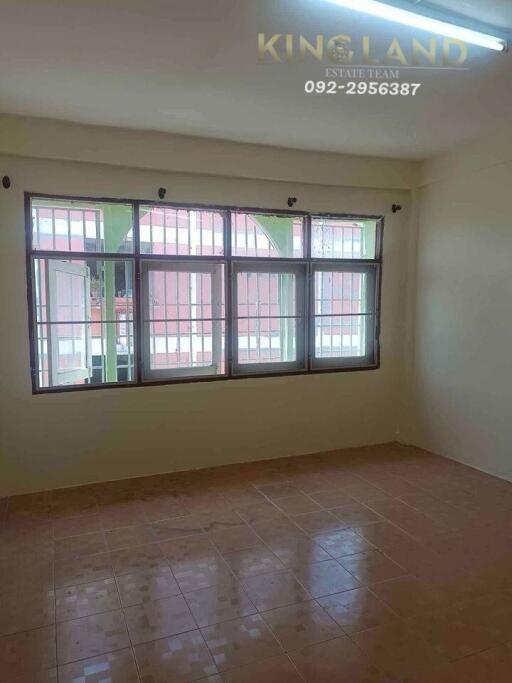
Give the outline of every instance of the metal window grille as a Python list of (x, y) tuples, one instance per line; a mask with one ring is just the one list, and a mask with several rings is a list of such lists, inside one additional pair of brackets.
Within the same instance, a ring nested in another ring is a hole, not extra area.
[[(206, 207), (159, 203), (42, 196), (27, 194), (27, 261), (28, 267), (33, 391), (173, 381), (181, 381), (336, 370), (376, 368), (379, 364), (379, 321), (383, 218), (327, 215), (221, 207)], [(48, 273), (58, 259), (87, 269), (91, 320), (78, 320), (76, 301), (68, 302), (69, 320), (52, 320)], [(60, 386), (52, 378), (52, 346), (55, 357), (55, 329), (59, 328), (57, 363), (74, 365), (85, 347), (90, 348), (90, 373), (77, 384)], [(124, 212), (119, 221), (115, 215), (120, 206)]]

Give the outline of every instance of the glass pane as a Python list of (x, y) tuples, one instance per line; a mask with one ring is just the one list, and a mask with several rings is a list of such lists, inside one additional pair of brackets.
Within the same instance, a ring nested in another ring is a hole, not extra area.
[(375, 312), (369, 309), (368, 302), (368, 275), (363, 272), (316, 271), (314, 280), (315, 298), (315, 315), (353, 314)]
[(224, 216), (218, 212), (199, 210), (193, 210), (162, 206), (140, 206), (140, 245), (141, 253), (152, 254), (219, 256), (224, 254)]
[(133, 252), (133, 212), (130, 204), (106, 202), (90, 202), (74, 200), (58, 200), (33, 198), (31, 202), (33, 246), (34, 250), (81, 252), (93, 252), (128, 253)]
[(302, 217), (264, 214), (234, 212), (231, 217), (232, 225), (232, 255), (251, 257), (302, 258), (304, 254), (304, 222)]
[(244, 272), (237, 273), (237, 279), (238, 359), (239, 363), (293, 362), (297, 359), (296, 339), (297, 335), (297, 324), (296, 277), (295, 273), (263, 272)]
[(128, 382), (134, 380), (134, 334), (133, 323), (120, 320), (114, 323), (96, 322), (88, 324), (61, 322), (54, 324), (38, 324), (36, 331), (36, 345), (38, 356), (38, 386), (42, 388), (71, 385), (95, 385), (110, 382)]
[(215, 374), (223, 374), (225, 370), (224, 353), (225, 346), (224, 321), (201, 320), (187, 321), (174, 321), (149, 322), (150, 366), (152, 370), (200, 369), (215, 368)]
[(34, 258), (34, 293), (38, 360), (39, 372), (39, 387), (46, 387), (73, 384), (92, 384), (129, 381), (134, 379), (133, 281), (133, 265), (131, 261), (106, 259), (68, 260)]
[(87, 354), (86, 325), (66, 322), (51, 326), (55, 334), (52, 343), (57, 343), (57, 369), (59, 373), (65, 370), (77, 370), (87, 368)]
[[(34, 258), (34, 284), (36, 315), (37, 322), (76, 321), (87, 321), (86, 310), (90, 311), (91, 320), (105, 320), (115, 321), (123, 314), (127, 320), (133, 320), (133, 264), (132, 260), (90, 259), (64, 261), (57, 259)], [(84, 302), (84, 288), (79, 286), (79, 280), (63, 270), (57, 270), (53, 290), (47, 295), (49, 280), (48, 265), (51, 261), (62, 264), (68, 264), (86, 268), (88, 277), (89, 301)], [(49, 315), (49, 304), (50, 296), (54, 305), (52, 319)]]
[(55, 307), (52, 322), (56, 322), (87, 321), (86, 289), (84, 277), (79, 272), (77, 273), (55, 270), (54, 289), (53, 295)]
[(35, 332), (36, 340), (35, 338), (37, 362), (37, 384), (39, 388), (50, 387), (49, 370), (48, 345), (48, 326), (45, 324), (37, 324)]
[(336, 358), (365, 357), (367, 353), (367, 340), (372, 339), (374, 332), (374, 316), (350, 315), (346, 316), (315, 316), (315, 358)]
[(133, 322), (126, 320), (123, 313), (119, 312), (117, 322), (107, 322), (97, 321), (91, 325), (91, 361), (92, 369), (91, 384), (98, 384), (106, 382), (129, 382), (135, 379), (135, 357), (134, 326)]
[(297, 335), (297, 318), (265, 318), (238, 319), (238, 360), (239, 364), (258, 363), (271, 363), (294, 362), (297, 357), (296, 341)]
[[(225, 318), (224, 285), (224, 266), (220, 264), (210, 270), (201, 272), (182, 270), (149, 270), (147, 277), (149, 290), (148, 303), (149, 315), (148, 320), (175, 320)], [(218, 290), (213, 297), (215, 287)]]
[(244, 271), (237, 274), (237, 317), (297, 316), (296, 289), (296, 277), (295, 273), (263, 272), (248, 272)]
[(318, 217), (312, 219), (312, 257), (317, 258), (344, 259), (376, 259), (377, 220), (361, 220), (331, 219)]
[(223, 374), (225, 370), (225, 319), (224, 264), (207, 264), (201, 271), (187, 270), (182, 266), (173, 270), (152, 269), (148, 264), (145, 282), (145, 295), (147, 299), (145, 307), (145, 332), (150, 338), (145, 340), (149, 347), (149, 370), (198, 370), (194, 374)]

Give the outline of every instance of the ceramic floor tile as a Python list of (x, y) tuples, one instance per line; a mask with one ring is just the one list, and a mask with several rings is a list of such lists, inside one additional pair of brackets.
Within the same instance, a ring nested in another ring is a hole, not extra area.
[(262, 541), (251, 528), (247, 526), (231, 528), (212, 532), (208, 536), (210, 540), (219, 552), (224, 553), (234, 552), (257, 546), (262, 545)]
[(279, 571), (250, 577), (246, 577), (243, 581), (247, 593), (259, 611), (263, 611), (273, 609), (279, 607), (293, 604), (307, 600), (311, 597), (307, 590), (299, 583), (291, 571)]
[(194, 591), (183, 595), (198, 625), (203, 627), (231, 619), (251, 615), (257, 611), (241, 584), (233, 579), (210, 587)]
[(436, 652), (447, 659), (456, 660), (496, 646), (500, 644), (487, 630), (484, 623), (475, 618), (475, 614), (452, 607), (449, 607), (415, 617), (406, 622), (417, 629)]
[[(512, 642), (512, 557), (507, 547), (512, 536), (512, 484), (412, 447), (386, 445), (103, 483), (0, 500), (0, 680), (10, 683), (56, 683), (58, 657), (60, 680), (103, 681), (105, 677), (130, 683), (135, 671), (126, 618), (138, 649), (150, 651), (148, 680), (201, 680), (205, 683), (252, 683), (261, 679), (296, 682), (297, 671), (288, 659), (293, 656), (304, 680), (394, 683), (508, 683), (512, 678), (512, 656), (506, 643)], [(206, 647), (186, 634), (197, 632), (198, 624), (205, 632), (223, 673), (200, 666)], [(329, 636), (323, 620), (343, 630), (361, 648), (358, 653), (337, 629), (333, 638), (312, 644), (308, 641)], [(288, 656), (268, 628), (259, 618), (263, 615), (274, 621)], [(59, 638), (55, 648), (54, 618)]]
[(109, 505), (100, 506), (98, 512), (100, 517), (101, 525), (104, 530), (109, 530), (143, 523), (147, 521), (143, 506), (139, 500), (132, 500), (131, 501)]
[(56, 666), (55, 637), (55, 626), (48, 626), (42, 628), (0, 637), (0, 671), (6, 682), (14, 681), (18, 679), (29, 681), (41, 672)]
[(180, 591), (179, 587), (170, 569), (163, 567), (164, 568), (150, 569), (144, 571), (121, 575), (117, 577), (116, 581), (122, 605), (124, 607), (140, 604), (159, 599), (179, 595)]
[(308, 601), (264, 612), (262, 616), (280, 643), (284, 650), (288, 651), (295, 650), (314, 643), (321, 642), (344, 635), (343, 631), (319, 604), (314, 601)]
[(368, 507), (361, 503), (352, 503), (354, 504), (343, 505), (333, 509), (330, 511), (343, 523), (344, 527), (351, 527), (369, 524), (380, 521), (383, 519), (380, 515)]
[(57, 625), (57, 654), (59, 664), (65, 664), (79, 660), (93, 657), (113, 651), (129, 647), (129, 640), (124, 617), (122, 612), (118, 610), (89, 616), (71, 621), (62, 622)]
[(177, 596), (144, 603), (126, 608), (124, 611), (132, 645), (179, 634), (193, 629), (197, 627), (186, 603), (182, 596)]
[(191, 562), (205, 558), (218, 557), (218, 551), (207, 536), (190, 536), (184, 538), (173, 540), (160, 542), (160, 547), (164, 556), (166, 557), (170, 564), (171, 568), (176, 564)]
[(180, 588), (183, 593), (203, 588), (209, 587), (231, 578), (232, 574), (227, 563), (220, 556), (201, 559), (190, 562), (173, 564), (172, 569)]
[(58, 673), (57, 668), (52, 668), (36, 672), (31, 672), (16, 678), (17, 679), (12, 679), (7, 683), (58, 683)]
[(61, 587), (89, 583), (98, 580), (110, 578), (114, 575), (110, 556), (106, 552), (101, 554), (72, 559), (58, 560), (55, 561), (55, 587)]
[(56, 589), (56, 618), (58, 622), (76, 619), (98, 613), (110, 611), (120, 608), (120, 604), (115, 579), (109, 578), (100, 581), (62, 588)]
[(353, 575), (362, 585), (366, 585), (391, 579), (405, 575), (407, 571), (381, 553), (376, 550), (368, 552), (338, 558), (339, 563)]
[(349, 505), (355, 502), (355, 501), (347, 492), (342, 489), (335, 490), (319, 491), (319, 492), (310, 494), (310, 497), (323, 508), (328, 509), (336, 508), (343, 505)]
[(320, 505), (303, 493), (292, 496), (280, 498), (276, 501), (276, 506), (288, 515), (295, 515), (317, 511), (321, 509)]
[(341, 626), (345, 633), (350, 634), (375, 627), (384, 624), (397, 621), (398, 618), (393, 611), (366, 588), (357, 588), (317, 599), (317, 601), (332, 618)]
[(279, 540), (269, 541), (268, 545), (272, 551), (287, 568), (291, 568), (302, 565), (321, 561), (331, 559), (331, 556), (319, 545), (310, 539), (292, 538), (285, 537)]
[(217, 673), (217, 668), (201, 634), (197, 629), (185, 633), (137, 645), (135, 649), (135, 654), (142, 680), (149, 683), (181, 683), (188, 681), (204, 680), (204, 677)]
[(374, 584), (371, 589), (373, 593), (401, 617), (405, 618), (431, 610), (435, 609), (439, 601), (437, 597), (425, 584), (413, 577), (409, 576), (405, 576), (380, 583)]
[(184, 503), (189, 512), (193, 514), (216, 513), (227, 511), (232, 509), (231, 504), (224, 498), (216, 493), (210, 492), (209, 494), (205, 493), (193, 494), (184, 499)]
[(275, 555), (268, 549), (264, 547), (255, 547), (233, 553), (225, 554), (224, 557), (232, 571), (237, 577), (242, 578), (259, 574), (263, 574), (285, 569), (285, 567)]
[(278, 520), (282, 520), (285, 514), (278, 508), (269, 502), (265, 502), (239, 507), (237, 511), (241, 518), (249, 524), (254, 524), (267, 521)]
[(236, 509), (245, 507), (253, 504), (257, 504), (265, 501), (264, 496), (254, 488), (243, 488), (241, 489), (234, 489), (223, 493), (223, 495)]
[(131, 649), (127, 648), (61, 666), (58, 671), (59, 683), (138, 683), (139, 679), (136, 665)]
[(74, 487), (70, 489), (61, 489), (51, 492), (51, 510), (52, 516), (74, 516), (95, 513), (97, 509), (97, 503), (93, 492), (86, 487)]
[(223, 673), (223, 679), (224, 683), (261, 683), (262, 680), (266, 683), (303, 683), (303, 679), (298, 673), (296, 668), (288, 657), (284, 655), (282, 656), (236, 668)]
[(8, 589), (4, 587), (0, 592), (0, 636), (26, 631), (53, 624), (55, 620), (55, 594), (52, 590), (32, 592), (25, 587), (18, 589)]
[(93, 533), (101, 531), (101, 519), (99, 515), (95, 514), (78, 517), (64, 518), (57, 519), (53, 523), (52, 531), (54, 538), (58, 539), (67, 537)]
[(47, 491), (44, 492), (18, 495), (9, 499), (8, 508), (8, 513), (16, 513), (20, 515), (43, 515), (47, 516), (50, 515), (51, 509), (51, 492)]
[(261, 617), (258, 614), (224, 622), (201, 629), (201, 632), (212, 655), (218, 670), (222, 672), (238, 666), (271, 658), (281, 653), (281, 648)]
[(134, 525), (136, 526), (123, 527), (104, 532), (108, 548), (112, 551), (151, 543), (156, 540), (150, 525)]
[(368, 504), (374, 501), (389, 500), (390, 496), (384, 491), (368, 483), (362, 482), (360, 483), (354, 483), (344, 487), (345, 492), (355, 499), (357, 501), (363, 503)]
[(287, 518), (282, 520), (270, 522), (262, 522), (252, 525), (253, 530), (263, 542), (267, 544), (279, 542), (285, 538), (288, 540), (292, 538), (306, 540), (308, 537), (307, 533)]
[[(495, 683), (507, 683), (511, 680), (512, 666), (512, 646), (509, 642), (509, 644), (490, 649), (471, 657), (468, 657), (460, 661), (467, 662), (469, 670), (475, 674), (475, 679), (473, 683), (478, 683), (478, 679)], [(455, 678), (452, 683), (458, 683)]]
[(339, 530), (315, 535), (314, 540), (334, 558), (340, 558), (360, 553), (374, 550), (374, 547), (352, 529), (343, 529)]
[(460, 605), (460, 610), (463, 614), (465, 619), (468, 619), (479, 624), (484, 628), (491, 638), (502, 643), (512, 643), (512, 591), (495, 591), (480, 597), (468, 600)]
[(56, 539), (54, 544), (55, 550), (55, 559), (68, 559), (106, 552), (107, 548), (103, 533), (91, 533), (59, 539)]
[(282, 483), (276, 483), (257, 486), (257, 489), (265, 496), (271, 500), (278, 500), (278, 499), (298, 494), (299, 490), (291, 484), (284, 482)]
[(296, 577), (305, 589), (315, 598), (324, 596), (355, 588), (359, 586), (359, 582), (335, 560), (331, 560), (302, 566), (295, 569), (294, 573)]
[(324, 510), (293, 516), (293, 521), (302, 529), (307, 533), (314, 534), (343, 528), (343, 523), (333, 514), (330, 511)]
[(149, 545), (134, 547), (136, 548), (118, 550), (110, 553), (111, 562), (116, 576), (131, 573), (162, 568), (168, 568), (168, 563), (163, 554), (158, 544), (154, 543)]
[(246, 523), (235, 510), (229, 509), (217, 511), (200, 513), (197, 516), (204, 531), (208, 533), (218, 531), (240, 527), (246, 527)]
[(173, 497), (163, 497), (155, 499), (145, 500), (142, 503), (142, 509), (145, 521), (150, 523), (170, 518), (182, 516), (186, 515), (187, 513), (185, 506)]
[(201, 521), (197, 515), (187, 515), (187, 516), (172, 518), (153, 523), (151, 527), (156, 540), (163, 541), (192, 535), (203, 534), (203, 529)]
[(290, 653), (291, 659), (306, 682), (311, 683), (331, 683), (338, 682), (343, 683), (387, 683), (378, 670), (364, 659), (360, 651), (347, 637), (338, 638), (306, 647), (294, 652)]
[(391, 680), (407, 680), (410, 676), (438, 668), (447, 661), (435, 651), (422, 637), (420, 632), (409, 624), (399, 622), (380, 626), (354, 634), (350, 636), (361, 649), (366, 661), (377, 668)]

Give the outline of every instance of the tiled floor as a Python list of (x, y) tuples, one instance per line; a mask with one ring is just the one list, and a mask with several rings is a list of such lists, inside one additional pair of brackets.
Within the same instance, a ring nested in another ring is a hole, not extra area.
[(121, 481), (0, 500), (0, 679), (1, 683), (173, 683), (195, 681), (210, 683), (493, 683), (512, 682), (512, 484), (416, 449), (389, 445)]

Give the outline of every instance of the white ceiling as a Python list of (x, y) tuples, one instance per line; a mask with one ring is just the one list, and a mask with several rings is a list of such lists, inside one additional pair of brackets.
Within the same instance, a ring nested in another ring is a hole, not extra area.
[[(311, 39), (317, 34), (370, 34), (384, 43), (396, 35), (406, 46), (412, 35), (424, 35), (316, 0), (0, 0), (0, 111), (96, 124), (148, 129), (291, 147), (415, 159), (428, 157), (496, 127), (512, 112), (512, 51), (505, 55), (471, 47), (468, 71), (420, 72), (423, 87), (417, 97), (315, 96), (304, 94), (304, 81), (323, 78), (323, 68), (317, 64), (257, 64), (256, 33), (300, 33)], [(439, 6), (506, 29), (512, 30), (512, 0), (435, 0)]]

